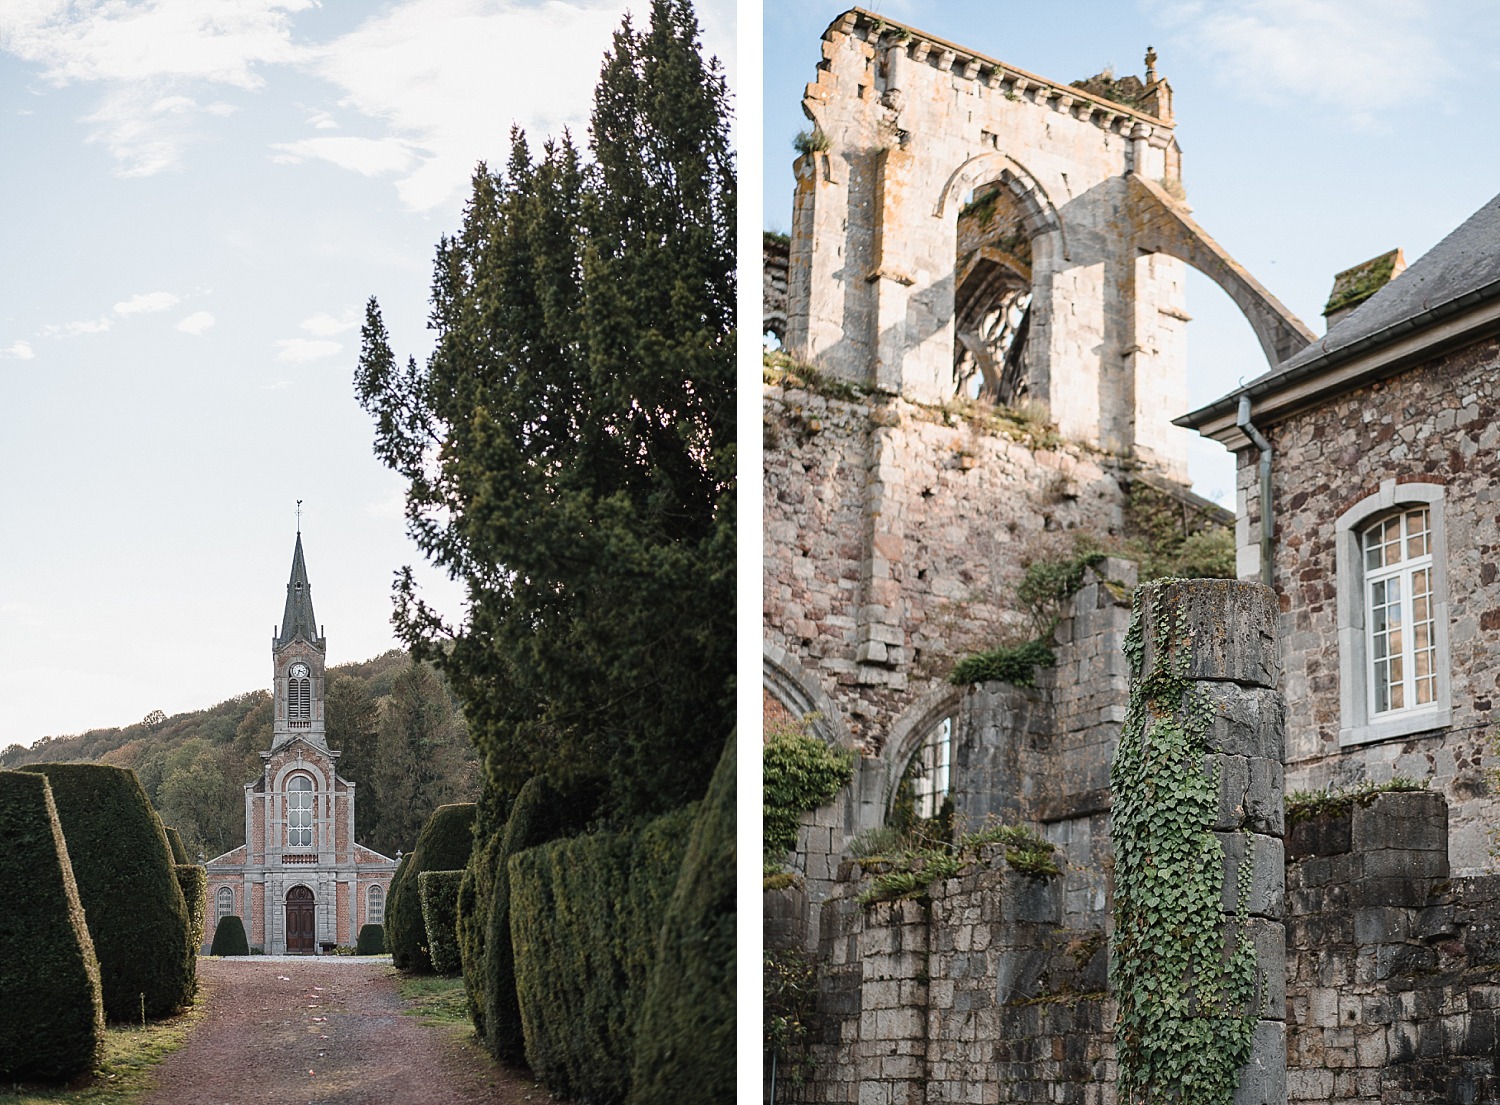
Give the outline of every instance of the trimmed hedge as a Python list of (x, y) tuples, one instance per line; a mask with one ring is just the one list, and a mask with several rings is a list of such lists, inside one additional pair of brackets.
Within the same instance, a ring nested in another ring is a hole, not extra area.
[(251, 953), (242, 919), (236, 915), (228, 915), (219, 919), (210, 951), (212, 956), (247, 956)]
[(177, 881), (166, 835), (133, 770), (100, 764), (29, 764), (20, 770), (44, 774), (50, 784), (99, 965), (105, 1015), (112, 1020), (134, 1022), (173, 1014), (190, 1002), (196, 990), (196, 948), (191, 944), (187, 906)]
[(410, 865), (413, 853), (406, 853), (400, 858), (390, 883), (384, 911), (384, 936), (386, 949), (392, 956), (393, 965), (399, 969), (407, 969), (410, 964), (411, 949), (417, 945), (415, 940), (410, 941), (404, 946), (398, 945), (395, 933), (401, 923), (398, 917), (404, 920), (408, 914), (403, 900), (406, 882), (405, 875)]
[(586, 835), (542, 845), (512, 856), (508, 864), (517, 995), (523, 1020), (527, 1064), (555, 1092), (604, 1105), (618, 1105), (626, 1099), (642, 1004), (656, 960), (663, 915), (673, 896), (683, 855), (698, 810), (696, 803), (664, 815), (636, 831)]
[(203, 947), (206, 924), (207, 898), (207, 883), (206, 868), (202, 865), (178, 863), (174, 865), (175, 875), (187, 909), (190, 945), (195, 955)]
[(464, 874), (462, 870), (423, 871), (418, 878), (418, 883), (428, 950), (432, 969), (440, 975), (454, 976), (461, 973), (461, 963), (456, 936), (457, 899), (460, 882)]
[[(517, 992), (511, 921), (511, 884), (508, 865), (509, 857), (562, 836), (571, 816), (583, 808), (564, 801), (561, 795), (541, 777), (534, 777), (522, 785), (503, 831), (490, 846), (476, 856), (476, 862), (489, 861), (490, 902), (484, 925), (483, 1003), (485, 1031), (481, 1036), (493, 1057), (512, 1064), (525, 1061), (525, 1038)], [(466, 984), (472, 971), (465, 965)]]
[(404, 856), (392, 880), (385, 917), (387, 945), (397, 968), (413, 973), (428, 973), (432, 971), (417, 879), (422, 872), (432, 870), (459, 870), (467, 863), (473, 846), (473, 826), (476, 808), (473, 803), (454, 803), (438, 807), (424, 827), (412, 852)]
[(674, 1105), (689, 1101), (706, 1105), (730, 1105), (735, 1099), (735, 963), (736, 902), (735, 887), (735, 735), (731, 733), (695, 821), (661, 930), (660, 944), (637, 1029), (629, 1103), (633, 1105)]
[(470, 1019), (481, 1042), (487, 1042), (488, 966), (486, 952), (486, 933), (494, 883), (494, 855), (500, 844), (501, 834), (495, 833), (482, 843), (476, 836), (475, 849), (463, 872), (456, 904), (455, 932)]
[(164, 831), (175, 864), (190, 864), (192, 861), (185, 847), (184, 843), (178, 830), (173, 827), (163, 824)]
[(384, 927), (381, 923), (368, 923), (361, 926), (357, 937), (356, 948), (356, 955), (376, 955), (383, 954), (385, 950)]
[(0, 958), (0, 1077), (7, 1079), (64, 1079), (92, 1069), (102, 1052), (104, 1025), (99, 970), (51, 791), (46, 777), (0, 770), (0, 901), (0, 946), (7, 950)]

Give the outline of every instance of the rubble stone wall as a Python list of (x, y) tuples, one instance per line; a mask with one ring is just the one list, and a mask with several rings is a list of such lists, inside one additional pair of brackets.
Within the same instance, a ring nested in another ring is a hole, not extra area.
[(765, 635), (768, 646), (796, 657), (840, 715), (837, 720), (864, 754), (877, 755), (905, 717), (941, 688), (957, 657), (1028, 638), (1035, 632), (1013, 597), (1026, 555), (1067, 547), (1069, 529), (1113, 534), (1122, 525), (1121, 463), (1110, 455), (1048, 437), (1044, 425), (1024, 426), (981, 413), (923, 406), (888, 397), (844, 397), (800, 387), (768, 386), (765, 398)]

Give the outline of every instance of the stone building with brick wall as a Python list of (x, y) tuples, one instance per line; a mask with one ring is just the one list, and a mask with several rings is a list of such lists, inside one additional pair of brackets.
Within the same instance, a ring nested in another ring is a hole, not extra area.
[(353, 945), (363, 923), (383, 923), (385, 903), (396, 862), (354, 841), (355, 784), (338, 776), (336, 763), (340, 753), (326, 745), (324, 721), (326, 640), (315, 620), (300, 533), (296, 541), (282, 624), (272, 638), (274, 702), (272, 748), (260, 753), (264, 765), (260, 777), (245, 785), (245, 844), (207, 862), (208, 906), (205, 948), (211, 944), (219, 918), (230, 915), (242, 917), (250, 944), (272, 954), (315, 954), (333, 945)]
[[(1500, 806), (1485, 768), (1496, 763), (1492, 706), (1500, 696), (1500, 449), (1500, 204), (1491, 201), (1431, 250), (1335, 323), (1323, 339), (1239, 390), (1178, 420), (1237, 452), (1239, 570), (1245, 577), (1266, 575), (1280, 596), (1288, 726), (1287, 781), (1292, 790), (1324, 790), (1403, 777), (1426, 781), (1448, 798), (1453, 869), (1471, 875), (1491, 866)], [(1263, 503), (1268, 493), (1272, 526), (1262, 530)], [(1247, 423), (1269, 448), (1257, 448)]]

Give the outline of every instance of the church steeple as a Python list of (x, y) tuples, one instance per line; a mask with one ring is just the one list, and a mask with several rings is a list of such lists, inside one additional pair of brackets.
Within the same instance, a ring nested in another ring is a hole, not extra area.
[(295, 546), (282, 623), (272, 642), (274, 678), (273, 752), (294, 737), (302, 737), (319, 747), (324, 746), (324, 677), (326, 642), (320, 633), (314, 613), (299, 526)]
[(310, 642), (318, 642), (319, 636), (311, 598), (311, 590), (307, 575), (301, 539), (299, 530), (297, 534), (290, 579), (287, 588), (287, 598), (277, 643), (283, 646), (299, 634)]

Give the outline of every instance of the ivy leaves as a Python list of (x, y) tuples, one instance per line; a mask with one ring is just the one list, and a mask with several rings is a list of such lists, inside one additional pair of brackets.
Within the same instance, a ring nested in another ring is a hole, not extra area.
[(767, 866), (779, 866), (786, 853), (795, 845), (798, 822), (802, 813), (817, 808), (833, 798), (852, 775), (855, 756), (849, 750), (834, 748), (794, 727), (774, 729), (767, 737), (763, 751), (763, 811), (764, 859)]
[[(1239, 934), (1226, 950), (1222, 906), (1224, 852), (1212, 830), (1217, 810), (1218, 775), (1204, 771), (1205, 735), (1214, 716), (1206, 698), (1186, 676), (1186, 627), (1181, 611), (1155, 619), (1151, 669), (1144, 671), (1143, 611), (1160, 583), (1138, 587), (1124, 649), (1132, 671), (1131, 699), (1111, 772), (1113, 837), (1115, 848), (1115, 937), (1110, 976), (1120, 1005), (1116, 1036), (1121, 1102), (1136, 1105), (1179, 1103), (1226, 1105), (1232, 1098), (1239, 1070), (1249, 1055), (1255, 1015), (1250, 1006), (1255, 980), (1254, 948)], [(1237, 932), (1244, 932), (1252, 866), (1247, 855), (1239, 870)]]

